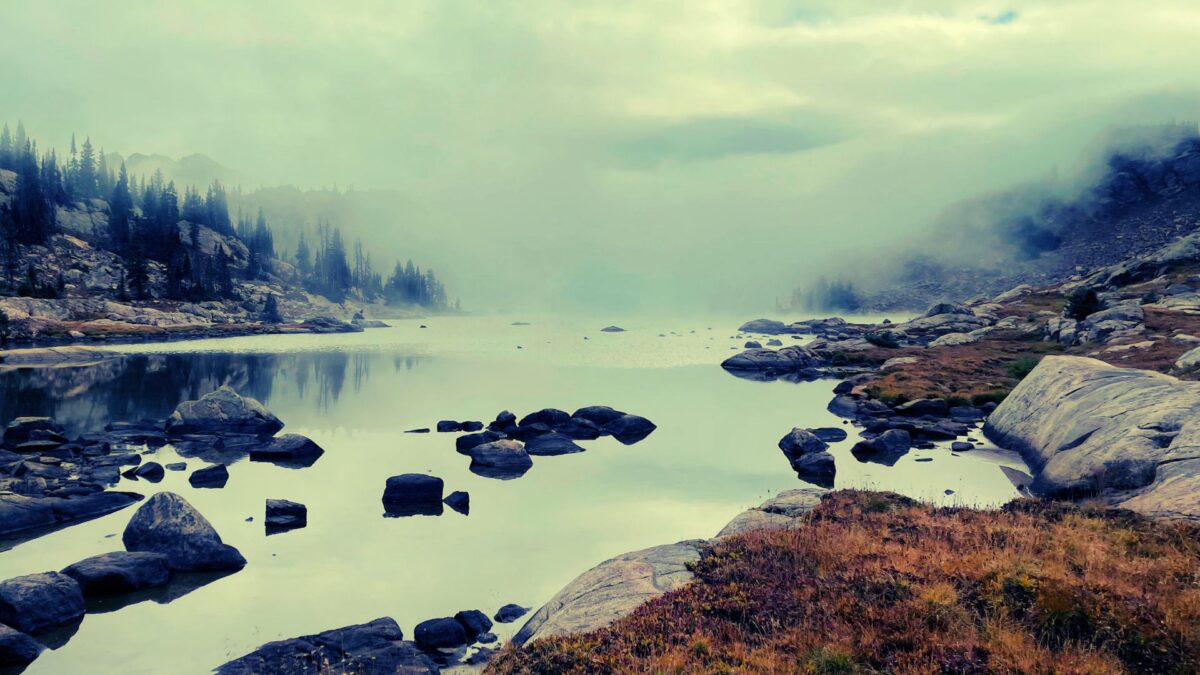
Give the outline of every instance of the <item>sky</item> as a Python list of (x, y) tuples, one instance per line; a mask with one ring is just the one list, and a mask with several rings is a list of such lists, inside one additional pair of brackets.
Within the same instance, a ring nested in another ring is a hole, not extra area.
[(1111, 126), (1200, 119), (1200, 6), (1190, 0), (1008, 2), (885, 0), (674, 2), (564, 0), (331, 2), (307, 1), (103, 2), (3, 3), (0, 13), (0, 120), (23, 120), (34, 136), (63, 148), (72, 132), (89, 135), (108, 151), (208, 156), (263, 185), (336, 186), (395, 192), (396, 212), (374, 222), (362, 236), (380, 254), (429, 260), (468, 307), (676, 311), (767, 309), (793, 285), (888, 254), (953, 202), (1077, 164)]

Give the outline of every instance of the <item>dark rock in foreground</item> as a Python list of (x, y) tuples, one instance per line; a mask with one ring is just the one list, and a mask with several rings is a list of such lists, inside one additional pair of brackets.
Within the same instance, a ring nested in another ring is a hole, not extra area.
[(220, 464), (195, 470), (189, 477), (189, 482), (193, 487), (202, 488), (223, 488), (226, 484), (229, 478), (228, 470), (225, 465)]
[(15, 667), (23, 667), (34, 661), (43, 649), (42, 645), (28, 635), (0, 623), (0, 668)]
[(496, 613), (493, 618), (500, 623), (510, 623), (520, 618), (529, 612), (529, 608), (523, 607), (517, 604), (509, 603), (501, 607)]
[(409, 473), (393, 476), (387, 479), (382, 500), (388, 515), (398, 516), (415, 515), (440, 515), (442, 511), (442, 499), (444, 483), (441, 478), (424, 474)]
[(122, 538), (127, 550), (156, 552), (167, 555), (171, 568), (176, 571), (223, 571), (240, 570), (247, 562), (237, 549), (224, 543), (212, 525), (181, 496), (169, 492), (159, 492), (138, 509), (124, 531)]
[(229, 386), (223, 386), (198, 400), (181, 403), (166, 421), (166, 431), (171, 434), (205, 433), (210, 434), (227, 434), (234, 433), (271, 435), (283, 428), (283, 423), (255, 399), (241, 396)]
[(172, 575), (169, 559), (164, 553), (116, 551), (90, 557), (69, 566), (61, 572), (77, 581), (86, 597), (123, 593), (159, 586), (168, 582)]
[(79, 584), (69, 576), (58, 572), (47, 572), (16, 577), (0, 582), (0, 622), (24, 633), (30, 633), (70, 622), (82, 616), (85, 610), (83, 594)]
[(265, 527), (269, 530), (285, 530), (305, 527), (307, 523), (307, 510), (306, 505), (286, 500), (267, 499), (265, 510)]
[(454, 648), (466, 645), (468, 641), (466, 630), (456, 619), (449, 617), (426, 620), (417, 625), (414, 632), (414, 638), (417, 645), (426, 649)]
[(344, 627), (316, 634), (267, 643), (251, 653), (222, 665), (215, 671), (220, 675), (316, 675), (326, 673), (413, 674), (438, 672), (437, 664), (411, 642), (404, 641), (402, 631), (392, 618), (380, 618), (368, 623)]

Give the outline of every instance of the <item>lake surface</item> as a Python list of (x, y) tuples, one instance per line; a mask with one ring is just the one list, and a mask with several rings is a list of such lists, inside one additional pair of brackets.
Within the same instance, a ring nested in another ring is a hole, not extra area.
[[(207, 462), (187, 457), (188, 472), (169, 472), (159, 484), (122, 480), (117, 488), (142, 492), (175, 491), (188, 499), (249, 562), (239, 573), (151, 595), (92, 611), (63, 645), (40, 656), (27, 673), (203, 673), (268, 641), (393, 616), (410, 638), (417, 622), (477, 607), (489, 615), (509, 601), (536, 608), (580, 572), (616, 554), (663, 543), (712, 536), (738, 512), (801, 483), (775, 443), (793, 427), (842, 426), (826, 409), (835, 380), (804, 383), (747, 381), (731, 376), (717, 366), (746, 340), (733, 337), (740, 319), (618, 321), (628, 333), (600, 333), (612, 319), (525, 319), (533, 325), (513, 326), (514, 317), (437, 317), (348, 335), (267, 336), (117, 347), (127, 358), (86, 368), (0, 371), (0, 416), (52, 415), (76, 435), (113, 421), (166, 417), (179, 401), (194, 399), (225, 383), (261, 401), (287, 424), (284, 431), (308, 435), (327, 451), (312, 467), (298, 470), (240, 460), (229, 467), (231, 478), (224, 489), (192, 489), (186, 475)], [(454, 448), (455, 434), (405, 434), (443, 419), (491, 421), (504, 408), (521, 415), (550, 406), (570, 411), (585, 405), (607, 405), (652, 419), (659, 429), (639, 443), (626, 447), (610, 438), (580, 442), (588, 451), (562, 457), (534, 457), (534, 467), (520, 479), (504, 481), (474, 475)], [(838, 487), (885, 489), (944, 504), (995, 506), (1018, 495), (998, 466), (1025, 467), (1012, 453), (982, 449), (954, 456), (947, 450), (913, 451), (891, 467), (857, 462), (848, 451), (857, 435), (834, 447)], [(137, 506), (0, 551), (0, 579), (64, 567), (84, 557), (123, 548), (119, 536)], [(381, 498), (387, 476), (422, 471), (444, 478), (446, 489), (470, 492), (470, 513), (385, 519)], [(264, 534), (264, 501), (272, 497), (308, 505), (308, 527), (270, 536)], [(149, 457), (164, 464), (181, 459), (168, 445)], [(520, 627), (522, 620), (496, 629), (502, 640)]]

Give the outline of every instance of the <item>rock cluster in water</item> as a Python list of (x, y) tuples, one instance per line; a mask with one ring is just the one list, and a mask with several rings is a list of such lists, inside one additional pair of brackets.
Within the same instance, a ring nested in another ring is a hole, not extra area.
[(224, 543), (211, 524), (184, 499), (175, 493), (161, 492), (148, 499), (134, 514), (121, 537), (126, 550), (95, 555), (70, 565), (62, 570), (31, 574), (0, 581), (0, 666), (24, 666), (36, 659), (43, 649), (38, 636), (44, 632), (79, 622), (85, 614), (87, 599), (113, 596), (165, 586), (176, 573), (205, 572), (231, 573), (240, 569), (247, 563), (237, 549)]

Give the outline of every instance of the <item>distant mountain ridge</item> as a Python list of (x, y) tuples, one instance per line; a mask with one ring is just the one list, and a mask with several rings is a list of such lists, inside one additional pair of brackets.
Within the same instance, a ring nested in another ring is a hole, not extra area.
[(136, 153), (123, 157), (117, 153), (107, 153), (105, 158), (109, 166), (118, 168), (123, 160), (130, 175), (151, 177), (156, 171), (161, 171), (166, 180), (175, 182), (179, 185), (208, 186), (215, 180), (227, 186), (249, 188), (256, 187), (257, 183), (249, 175), (221, 164), (209, 156), (198, 153), (188, 155), (176, 160), (165, 155)]

